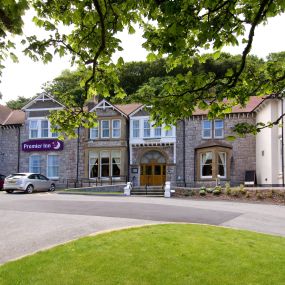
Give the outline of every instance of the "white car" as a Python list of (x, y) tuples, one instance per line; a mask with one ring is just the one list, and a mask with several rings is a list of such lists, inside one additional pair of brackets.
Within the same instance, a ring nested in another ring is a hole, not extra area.
[(8, 193), (13, 193), (13, 191), (23, 191), (30, 194), (34, 192), (35, 191), (55, 191), (55, 184), (54, 182), (43, 175), (36, 173), (15, 173), (10, 175), (5, 178), (4, 183), (3, 189)]

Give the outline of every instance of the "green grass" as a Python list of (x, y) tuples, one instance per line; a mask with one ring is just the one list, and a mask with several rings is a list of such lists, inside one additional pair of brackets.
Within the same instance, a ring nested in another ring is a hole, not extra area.
[(0, 284), (22, 285), (59, 285), (72, 284), (76, 285), (101, 284), (126, 284), (130, 285), (153, 284), (168, 284), (227, 285), (234, 284), (251, 285), (255, 284), (262, 285), (269, 284), (280, 285), (285, 284), (285, 238), (244, 231), (240, 231), (216, 227), (184, 224), (171, 224), (135, 228), (88, 237), (35, 254), (13, 262), (8, 263), (0, 267)]

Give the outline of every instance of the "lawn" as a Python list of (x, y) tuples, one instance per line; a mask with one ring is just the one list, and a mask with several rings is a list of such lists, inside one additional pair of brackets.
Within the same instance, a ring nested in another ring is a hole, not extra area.
[(101, 284), (126, 284), (130, 285), (151, 284), (172, 284), (227, 285), (234, 284), (257, 285), (268, 284), (280, 285), (285, 284), (285, 238), (249, 232), (209, 226), (182, 224), (168, 224), (135, 228), (107, 233), (91, 237), (87, 237), (6, 264), (0, 267), (0, 284), (22, 285), (59, 285), (72, 284), (76, 285)]

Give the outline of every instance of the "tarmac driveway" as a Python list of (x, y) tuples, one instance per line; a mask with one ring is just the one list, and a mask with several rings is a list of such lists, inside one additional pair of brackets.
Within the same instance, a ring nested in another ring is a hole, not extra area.
[(285, 206), (280, 206), (226, 202), (173, 199), (142, 197), (109, 197), (66, 195), (62, 195), (54, 193), (36, 193), (31, 195), (19, 194), (7, 194), (0, 191), (0, 264), (9, 261), (45, 248), (87, 235), (107, 230), (118, 229), (124, 227), (170, 222), (176, 222), (199, 223), (215, 225), (220, 225), (252, 230), (285, 236)]

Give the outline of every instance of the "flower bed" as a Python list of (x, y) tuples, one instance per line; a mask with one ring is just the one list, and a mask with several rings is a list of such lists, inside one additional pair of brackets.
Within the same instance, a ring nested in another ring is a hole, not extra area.
[(224, 200), (237, 201), (258, 202), (285, 205), (285, 189), (271, 188), (246, 188), (242, 185), (235, 187), (231, 187), (226, 183), (225, 187), (217, 186), (213, 188), (209, 188), (203, 187), (199, 188), (195, 188), (175, 187), (175, 193), (173, 193), (173, 197), (197, 199), (214, 200)]

